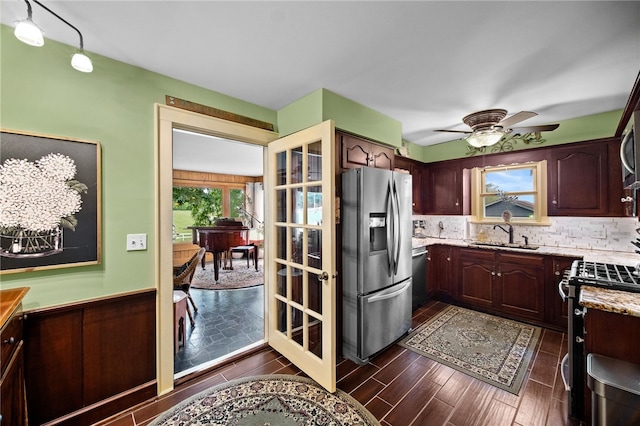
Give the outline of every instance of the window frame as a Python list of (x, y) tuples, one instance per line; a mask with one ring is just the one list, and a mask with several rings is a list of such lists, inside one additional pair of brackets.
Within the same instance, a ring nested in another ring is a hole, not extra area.
[(541, 161), (522, 163), (507, 165), (476, 167), (471, 170), (471, 223), (497, 224), (504, 223), (504, 219), (500, 217), (485, 217), (484, 198), (491, 196), (495, 196), (496, 193), (483, 192), (485, 178), (485, 174), (489, 172), (522, 169), (532, 169), (534, 173), (534, 177), (533, 181), (534, 187), (534, 191), (506, 192), (507, 195), (534, 194), (534, 213), (532, 218), (517, 217), (513, 216), (510, 221), (511, 223), (529, 225), (539, 225), (546, 226), (551, 224), (548, 217), (547, 202), (547, 163), (545, 159)]

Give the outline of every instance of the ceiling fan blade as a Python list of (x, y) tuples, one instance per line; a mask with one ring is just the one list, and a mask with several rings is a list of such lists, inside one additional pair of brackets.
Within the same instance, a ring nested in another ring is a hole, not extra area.
[(526, 133), (545, 132), (552, 131), (558, 128), (560, 124), (550, 124), (548, 125), (531, 126), (525, 127), (520, 127), (511, 129), (513, 133), (517, 133), (522, 134)]
[(473, 132), (469, 131), (466, 131), (452, 130), (438, 129), (433, 131), (440, 132), (445, 132), (460, 133), (469, 134)]
[(510, 127), (515, 124), (538, 115), (537, 113), (528, 111), (522, 111), (515, 114), (500, 121), (497, 125), (501, 126), (506, 129)]

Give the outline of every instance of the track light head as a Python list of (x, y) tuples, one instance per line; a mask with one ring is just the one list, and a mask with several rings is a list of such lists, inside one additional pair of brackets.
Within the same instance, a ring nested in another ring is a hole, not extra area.
[(32, 9), (28, 0), (25, 0), (27, 7), (27, 18), (23, 20), (15, 22), (15, 27), (14, 34), (17, 39), (29, 45), (39, 47), (44, 45), (43, 31), (32, 21)]
[(82, 72), (89, 73), (93, 72), (93, 67), (91, 59), (85, 54), (83, 50), (79, 50), (72, 56), (71, 63), (72, 67), (77, 70)]
[(43, 31), (29, 18), (27, 19), (16, 22), (14, 33), (17, 39), (28, 45), (39, 47), (44, 45)]

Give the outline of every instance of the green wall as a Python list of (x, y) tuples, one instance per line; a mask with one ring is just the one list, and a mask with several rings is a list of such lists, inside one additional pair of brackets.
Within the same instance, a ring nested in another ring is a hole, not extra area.
[[(51, 306), (147, 288), (154, 287), (155, 236), (154, 231), (155, 210), (154, 187), (154, 103), (165, 104), (165, 94), (272, 123), (285, 135), (332, 118), (340, 128), (395, 146), (400, 146), (401, 127), (399, 122), (331, 92), (320, 89), (280, 110), (276, 111), (88, 52), (94, 64), (94, 72), (89, 74), (80, 73), (70, 66), (70, 59), (76, 48), (47, 39), (44, 46), (39, 48), (25, 45), (15, 38), (11, 27), (0, 24), (0, 128), (100, 142), (102, 154), (102, 261), (100, 265), (0, 275), (0, 288), (31, 287), (24, 301), (25, 310)], [(130, 233), (147, 233), (147, 251), (126, 252), (126, 235)]]
[(363, 105), (325, 89), (320, 89), (295, 101), (278, 112), (278, 125), (281, 136), (290, 134), (329, 119), (333, 119), (337, 128), (395, 147), (401, 146), (402, 127), (400, 122)]
[[(624, 110), (617, 110), (615, 111), (607, 112), (559, 122), (559, 128), (551, 132), (542, 133), (542, 136), (545, 140), (543, 146), (556, 145), (587, 140), (610, 137), (614, 135)], [(421, 156), (417, 158), (424, 162), (433, 162), (465, 157), (468, 145), (464, 139), (458, 139), (451, 141), (442, 143), (418, 148), (422, 148)], [(519, 150), (531, 148), (531, 146), (520, 142), (514, 146), (514, 150)]]
[[(69, 63), (75, 48), (48, 40), (40, 48), (24, 45), (13, 36), (12, 28), (2, 25), (0, 29), (0, 126), (4, 128), (101, 142), (102, 152), (102, 264), (99, 265), (0, 275), (0, 285), (4, 288), (27, 286), (31, 288), (24, 301), (25, 309), (54, 305), (140, 289), (154, 287), (154, 209), (154, 103), (165, 103), (165, 95), (170, 95), (276, 124), (278, 112), (90, 53), (94, 66), (94, 73), (86, 74), (74, 70)], [(127, 252), (125, 246), (127, 233), (147, 233), (148, 251)]]

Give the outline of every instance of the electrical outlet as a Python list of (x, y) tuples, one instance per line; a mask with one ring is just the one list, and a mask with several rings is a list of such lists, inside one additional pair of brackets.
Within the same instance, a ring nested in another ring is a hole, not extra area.
[(147, 234), (127, 234), (127, 251), (147, 250)]

